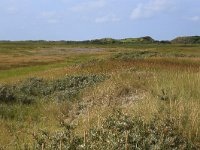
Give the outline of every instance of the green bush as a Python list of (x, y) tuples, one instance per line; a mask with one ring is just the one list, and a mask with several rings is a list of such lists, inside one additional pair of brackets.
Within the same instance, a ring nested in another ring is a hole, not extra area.
[(9, 103), (11, 103), (15, 102), (25, 104), (30, 104), (34, 102), (37, 99), (48, 97), (52, 97), (53, 99), (62, 100), (68, 100), (73, 99), (78, 96), (80, 90), (86, 87), (96, 84), (96, 83), (104, 81), (107, 77), (104, 75), (92, 75), (90, 76), (68, 76), (64, 78), (56, 80), (50, 81), (39, 78), (30, 78), (22, 82), (17, 85), (4, 85), (0, 86), (0, 102)]
[(146, 51), (136, 51), (132, 52), (129, 52), (119, 53), (114, 56), (114, 59), (120, 59), (124, 60), (135, 59), (142, 59), (152, 57), (156, 57), (158, 54), (158, 52)]
[(15, 101), (16, 99), (14, 92), (14, 87), (12, 86), (4, 85), (0, 85), (0, 102), (6, 102), (6, 103)]
[(141, 118), (131, 118), (130, 116), (124, 115), (121, 111), (117, 111), (109, 116), (103, 123), (101, 127), (92, 128), (88, 130), (85, 136), (80, 136), (76, 135), (74, 131), (75, 127), (74, 126), (66, 125), (64, 131), (56, 133), (52, 135), (46, 132), (40, 132), (35, 138), (35, 142), (34, 147), (37, 149), (41, 149), (42, 144), (47, 149), (59, 149), (60, 145), (64, 149), (92, 149), (90, 150), (97, 149), (109, 149), (113, 150), (120, 149), (118, 150), (129, 149), (186, 149), (184, 150), (191, 149), (198, 149), (189, 142), (189, 141), (181, 136), (178, 132), (174, 125), (172, 120), (166, 119), (164, 121), (160, 121), (156, 116), (155, 119), (148, 123), (143, 122)]
[(173, 57), (171, 58), (178, 57), (198, 57), (194, 55), (188, 55), (180, 53), (174, 53), (176, 52), (171, 53), (161, 52), (142, 50), (140, 51), (124, 52), (116, 54), (113, 57), (114, 59), (127, 60), (142, 59), (154, 57)]
[(44, 96), (49, 94), (51, 93), (51, 89), (47, 88), (50, 86), (48, 86), (48, 82), (42, 79), (38, 78), (31, 78), (29, 79), (28, 79), (20, 84), (19, 88), (19, 92), (27, 95), (34, 96), (41, 96), (45, 95)]

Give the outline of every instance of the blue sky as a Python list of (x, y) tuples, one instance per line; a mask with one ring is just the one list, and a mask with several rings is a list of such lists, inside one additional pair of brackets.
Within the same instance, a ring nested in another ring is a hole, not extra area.
[(158, 40), (165, 40), (172, 39), (177, 36), (192, 35), (200, 35), (200, 0), (0, 0), (0, 40), (76, 40), (82, 40), (109, 37), (115, 38), (138, 37), (149, 35)]

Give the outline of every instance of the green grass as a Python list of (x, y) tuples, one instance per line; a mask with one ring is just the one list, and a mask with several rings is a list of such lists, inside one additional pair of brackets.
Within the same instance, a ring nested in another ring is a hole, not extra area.
[(18, 77), (26, 75), (32, 75), (30, 74), (42, 71), (44, 72), (45, 71), (56, 68), (61, 68), (65, 67), (82, 63), (86, 62), (93, 59), (94, 57), (95, 56), (87, 55), (79, 55), (81, 56), (76, 56), (65, 60), (64, 62), (59, 63), (55, 63), (47, 65), (43, 65), (35, 66), (24, 67), (13, 69), (0, 71), (0, 80), (1, 80), (13, 77)]

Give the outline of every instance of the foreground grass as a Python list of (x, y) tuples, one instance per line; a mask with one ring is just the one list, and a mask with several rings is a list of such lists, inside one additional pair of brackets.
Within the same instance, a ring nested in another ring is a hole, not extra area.
[[(29, 73), (41, 76), (48, 81), (49, 77), (46, 73), (55, 76), (75, 75), (88, 76), (92, 74), (98, 75), (103, 74), (109, 77), (106, 80), (85, 88), (79, 91), (78, 97), (66, 99), (61, 101), (56, 101), (55, 94), (51, 97), (37, 97), (33, 104), (13, 103), (9, 104), (1, 101), (0, 122), (0, 144), (2, 149), (95, 149), (200, 149), (200, 115), (200, 95), (198, 91), (200, 85), (199, 58), (194, 56), (197, 52), (196, 45), (190, 54), (178, 55), (171, 54), (172, 47), (161, 46), (170, 51), (158, 55), (151, 51), (147, 55), (128, 48), (125, 53), (117, 49), (108, 49), (113, 52), (101, 54), (101, 58), (105, 58), (105, 54), (109, 56), (112, 55), (109, 59), (94, 59), (96, 56), (90, 54), (84, 58), (75, 57), (79, 63), (74, 66), (61, 65), (61, 67), (68, 66), (63, 69), (59, 69), (47, 67), (45, 73), (41, 72), (35, 74), (31, 69)], [(51, 78), (50, 83), (58, 79)], [(10, 79), (5, 76), (2, 80)], [(36, 86), (35, 90), (42, 91)], [(42, 90), (48, 89), (45, 85)], [(66, 85), (62, 81), (61, 85)]]

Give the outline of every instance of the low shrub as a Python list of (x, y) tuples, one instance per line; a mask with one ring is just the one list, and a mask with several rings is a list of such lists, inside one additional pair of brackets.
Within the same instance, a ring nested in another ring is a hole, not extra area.
[(52, 135), (48, 133), (43, 131), (35, 136), (35, 140), (34, 147), (41, 150), (42, 146), (48, 149), (58, 149), (61, 147), (64, 149), (125, 149), (186, 149), (198, 149), (193, 145), (186, 139), (181, 136), (181, 134), (178, 134), (177, 130), (173, 123), (173, 120), (166, 119), (162, 122), (159, 118), (155, 117), (155, 119), (148, 123), (143, 122), (141, 118), (131, 118), (130, 116), (124, 115), (121, 111), (117, 111), (111, 115), (103, 122), (101, 127), (99, 127), (88, 129), (83, 136), (76, 135), (74, 131), (75, 127), (70, 125), (65, 125), (65, 129), (61, 132), (58, 132)]
[(158, 56), (159, 53), (158, 52), (148, 51), (135, 51), (133, 52), (129, 52), (119, 53), (114, 56), (114, 59), (131, 60), (129, 59), (142, 59), (151, 57), (155, 57)]
[(140, 51), (124, 52), (116, 54), (113, 57), (113, 59), (127, 60), (142, 59), (156, 57), (170, 57), (174, 58), (175, 57), (198, 57), (194, 55), (188, 55), (180, 53), (167, 53), (163, 52), (149, 51), (142, 50)]
[(0, 85), (0, 102), (3, 102), (8, 103), (9, 102), (10, 103), (17, 100), (16, 99), (14, 92), (14, 87), (12, 86), (4, 85)]
[(51, 93), (51, 89), (47, 88), (49, 87), (48, 85), (48, 81), (43, 80), (45, 79), (35, 78), (30, 78), (26, 80), (20, 84), (18, 88), (19, 88), (19, 92), (22, 93), (27, 94), (25, 95), (36, 96), (41, 96), (45, 95), (44, 96), (49, 94)]
[(90, 76), (68, 76), (62, 79), (61, 79), (50, 81), (39, 78), (30, 78), (17, 85), (4, 85), (0, 86), (0, 102), (11, 103), (16, 102), (24, 104), (29, 104), (33, 103), (36, 99), (48, 97), (50, 96), (54, 99), (61, 100), (65, 100), (74, 99), (79, 94), (80, 90), (86, 87), (96, 84), (96, 83), (104, 81), (107, 77), (104, 75), (92, 75)]

